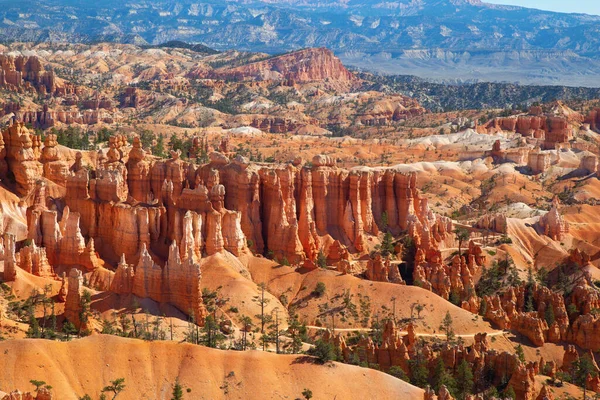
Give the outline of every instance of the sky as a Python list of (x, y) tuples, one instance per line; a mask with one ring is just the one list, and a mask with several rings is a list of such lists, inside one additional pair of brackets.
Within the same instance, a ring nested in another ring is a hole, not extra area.
[(496, 4), (501, 4), (516, 5), (525, 7), (534, 8), (553, 11), (577, 13), (583, 13), (600, 15), (600, 0), (573, 0), (569, 1), (563, 0), (483, 0), (486, 2)]

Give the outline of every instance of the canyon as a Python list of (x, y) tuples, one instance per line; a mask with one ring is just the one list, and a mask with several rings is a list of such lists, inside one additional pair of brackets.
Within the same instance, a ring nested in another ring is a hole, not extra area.
[(4, 94), (0, 132), (0, 334), (1, 340), (0, 399), (74, 399), (97, 394), (120, 378), (126, 382), (119, 399), (164, 398), (179, 384), (193, 396), (263, 398), (266, 392), (292, 398), (370, 396), (374, 398), (449, 399), (514, 398), (520, 400), (575, 397), (600, 391), (597, 363), (600, 297), (598, 229), (598, 105), (592, 101), (552, 102), (510, 110), (469, 110), (434, 112), (406, 94), (375, 89), (358, 74), (351, 72), (327, 48), (307, 49), (272, 57), (244, 52), (200, 53), (188, 48), (163, 47), (147, 48), (123, 44), (71, 45), (67, 51), (54, 44), (14, 44), (0, 59), (0, 91)]

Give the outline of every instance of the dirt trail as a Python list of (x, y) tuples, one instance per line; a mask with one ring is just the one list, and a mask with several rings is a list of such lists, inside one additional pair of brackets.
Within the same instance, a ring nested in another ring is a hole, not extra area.
[[(354, 331), (363, 332), (369, 332), (373, 330), (370, 328), (336, 328), (335, 331), (338, 332), (356, 332)], [(432, 337), (445, 338), (446, 334), (417, 333), (416, 333), (416, 336), (421, 337)], [(497, 331), (487, 332), (487, 336), (493, 337), (494, 336), (501, 336), (508, 332), (500, 330)], [(455, 337), (466, 338), (474, 338), (477, 333), (471, 334), (455, 334)], [(325, 330), (330, 329), (326, 327), (312, 326), (306, 326), (310, 329), (321, 330)], [(406, 331), (399, 331), (400, 334), (405, 335), (409, 333)]]

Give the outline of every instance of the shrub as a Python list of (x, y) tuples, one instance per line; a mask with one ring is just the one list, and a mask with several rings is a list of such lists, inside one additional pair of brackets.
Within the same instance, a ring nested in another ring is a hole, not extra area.
[(320, 339), (315, 342), (315, 346), (308, 350), (308, 354), (313, 356), (317, 358), (319, 362), (324, 364), (329, 361), (335, 360), (335, 350), (333, 344)]
[(312, 292), (311, 294), (315, 296), (316, 297), (321, 297), (326, 291), (326, 287), (324, 283), (322, 282), (318, 282), (315, 288)]
[(317, 257), (317, 263), (318, 267), (323, 268), (323, 269), (327, 268), (327, 259), (322, 250), (320, 250)]
[(500, 239), (498, 241), (499, 244), (512, 244), (512, 239), (505, 234), (506, 235), (502, 235)]
[(393, 376), (406, 382), (410, 382), (410, 381), (407, 375), (404, 371), (403, 369), (398, 366), (393, 366), (389, 369), (388, 374)]

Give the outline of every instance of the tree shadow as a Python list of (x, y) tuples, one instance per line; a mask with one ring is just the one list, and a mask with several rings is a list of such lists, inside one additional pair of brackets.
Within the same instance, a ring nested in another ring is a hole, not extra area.
[(296, 357), (291, 363), (291, 365), (298, 364), (319, 364), (323, 364), (319, 362), (317, 358), (310, 356), (304, 355), (303, 355)]
[(564, 175), (557, 178), (557, 181), (563, 181), (572, 179), (577, 178), (583, 178), (578, 181), (580, 182), (586, 180), (595, 175), (595, 173), (591, 174), (590, 174), (586, 171), (582, 169), (577, 169), (575, 170), (570, 172)]

